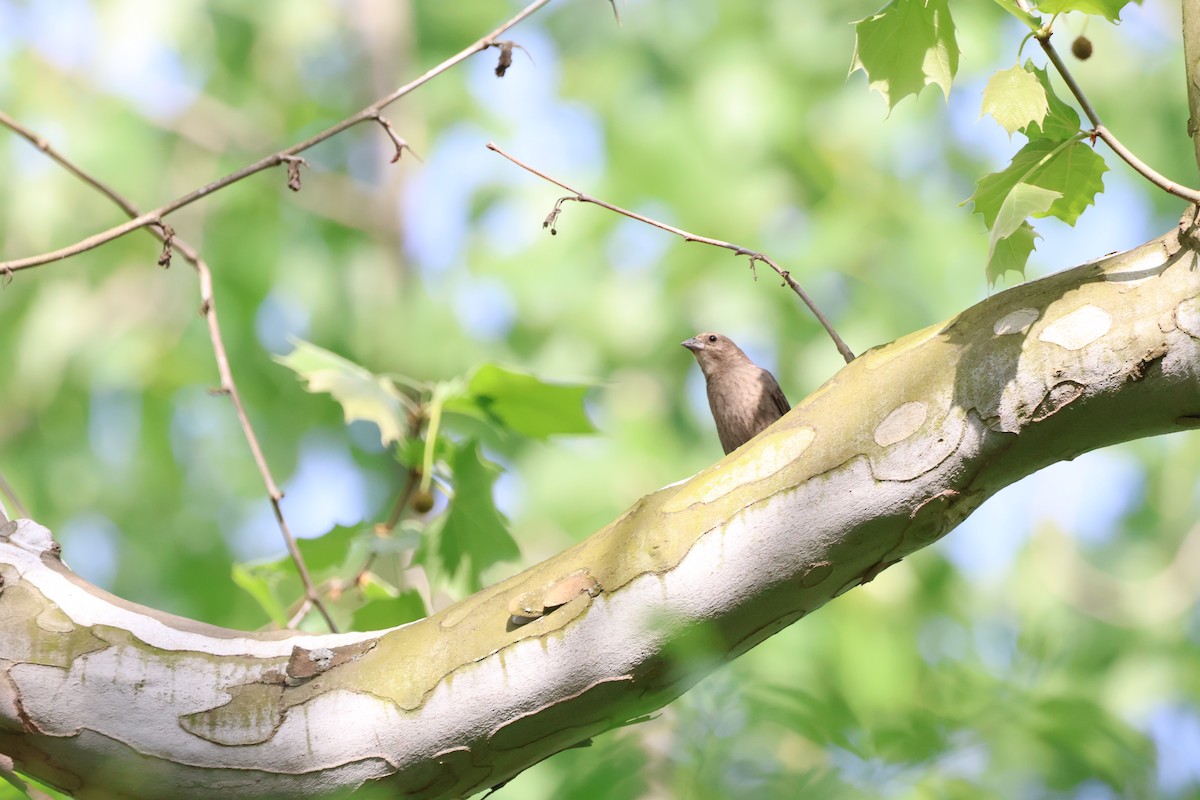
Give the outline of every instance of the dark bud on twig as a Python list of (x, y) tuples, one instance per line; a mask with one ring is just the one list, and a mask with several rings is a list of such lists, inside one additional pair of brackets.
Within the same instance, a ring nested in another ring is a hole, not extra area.
[(497, 44), (501, 52), (495, 70), (496, 77), (504, 77), (508, 68), (512, 66), (512, 55), (514, 43), (506, 41)]
[(282, 162), (287, 165), (288, 178), (287, 187), (296, 193), (302, 189), (300, 169), (301, 165), (308, 167), (306, 160), (297, 156), (286, 155), (281, 157)]
[(6, 268), (4, 271), (4, 277), (3, 286), (6, 287), (12, 283), (13, 279), (13, 270), (10, 268)]
[(525, 52), (532, 62), (533, 60), (524, 47), (512, 41), (500, 41), (492, 42), (489, 46), (499, 48), (500, 54), (495, 71), (496, 77), (504, 77), (507, 71), (512, 65), (514, 48), (519, 49)]
[(1074, 39), (1071, 46), (1071, 50), (1074, 56), (1080, 60), (1087, 60), (1093, 54), (1093, 46), (1090, 40), (1084, 36), (1080, 35)]
[(551, 235), (556, 235), (556, 221), (561, 212), (560, 200), (555, 206), (553, 210), (548, 214), (543, 223), (543, 228), (549, 228)]
[(173, 253), (173, 240), (175, 233), (172, 227), (162, 222), (160, 225), (163, 233), (163, 247), (157, 262), (159, 266), (165, 269), (170, 267)]

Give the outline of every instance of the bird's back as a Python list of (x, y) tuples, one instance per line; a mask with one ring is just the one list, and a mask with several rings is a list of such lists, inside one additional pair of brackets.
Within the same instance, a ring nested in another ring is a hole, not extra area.
[(725, 453), (729, 453), (749, 440), (790, 410), (790, 405), (772, 374), (747, 361), (745, 364), (710, 377), (707, 383), (708, 396), (719, 438)]

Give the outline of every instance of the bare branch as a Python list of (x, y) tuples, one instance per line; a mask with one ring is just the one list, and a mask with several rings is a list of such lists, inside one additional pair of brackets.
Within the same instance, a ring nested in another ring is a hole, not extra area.
[[(280, 504), (283, 495), (276, 485), (249, 420), (230, 367), (216, 311), (211, 270), (195, 248), (176, 236), (171, 226), (164, 223), (145, 228), (164, 244), (158, 263), (162, 266), (169, 266), (173, 252), (177, 251), (197, 270), (201, 299), (200, 312), (206, 319), (221, 384), (217, 393), (228, 395), (233, 403), (239, 422), (267, 491), (280, 530), (305, 590), (306, 600), (321, 613), (331, 631), (337, 632), (337, 627), (315, 588), (297, 544), (284, 518)], [(0, 122), (32, 142), (41, 150), (86, 183), (101, 192), (130, 216), (136, 218), (140, 216), (136, 206), (113, 189), (81, 169), (51, 147), (46, 140), (1, 113)]]
[(752, 270), (756, 261), (765, 264), (775, 271), (806, 305), (826, 331), (847, 363), (855, 358), (854, 354), (837, 333), (829, 321), (803, 289), (791, 276), (766, 254), (728, 242), (698, 235), (584, 194), (559, 180), (517, 159), (489, 141), (487, 148), (501, 155), (523, 169), (573, 194), (559, 198), (542, 225), (555, 234), (562, 203), (568, 201), (593, 204), (676, 235), (688, 242), (695, 242), (729, 250), (737, 256), (748, 256)]
[(256, 173), (275, 166), (363, 121), (377, 120), (381, 110), (396, 100), (477, 53), (497, 45), (496, 38), (547, 4), (551, 0), (535, 0), (526, 7), (490, 33), (408, 83), (402, 86), (363, 109), (304, 141), (272, 154), (146, 213), (135, 216), (128, 222), (93, 235), (64, 248), (42, 254), (0, 263), (0, 272), (9, 272), (38, 266), (67, 258), (97, 247), (147, 225), (159, 224), (166, 215)]

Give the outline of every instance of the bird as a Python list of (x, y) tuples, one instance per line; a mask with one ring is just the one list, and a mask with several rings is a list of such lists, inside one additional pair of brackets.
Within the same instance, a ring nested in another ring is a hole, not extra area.
[(714, 332), (703, 332), (682, 342), (682, 346), (693, 353), (706, 380), (708, 398), (720, 441), (725, 453), (731, 453), (790, 410), (790, 405), (774, 376), (768, 371), (758, 366), (728, 337)]

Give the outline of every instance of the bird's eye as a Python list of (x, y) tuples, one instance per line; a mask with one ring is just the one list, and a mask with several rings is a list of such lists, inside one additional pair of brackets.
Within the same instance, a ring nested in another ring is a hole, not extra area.
[(718, 337), (715, 335), (711, 334), (707, 337), (709, 342), (713, 342), (714, 343), (716, 342)]

